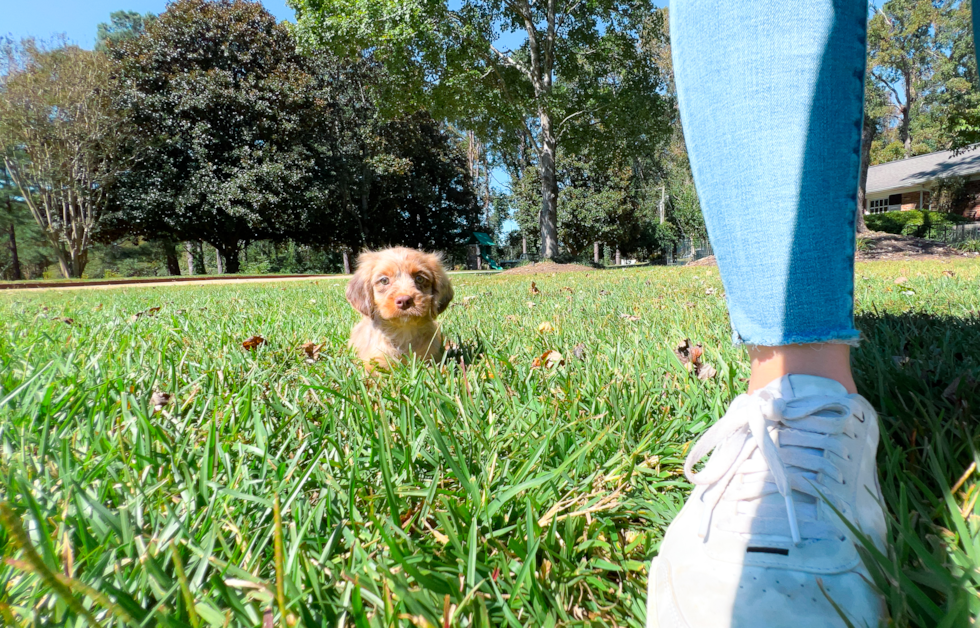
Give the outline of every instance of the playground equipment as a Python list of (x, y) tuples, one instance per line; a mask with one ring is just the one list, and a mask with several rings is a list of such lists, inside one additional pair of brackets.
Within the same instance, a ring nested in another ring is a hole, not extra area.
[(497, 270), (503, 270), (502, 266), (490, 257), (486, 253), (482, 247), (492, 247), (496, 245), (491, 236), (488, 234), (480, 232), (473, 232), (471, 237), (466, 244), (471, 245), (475, 245), (478, 259), (478, 269), (480, 259), (487, 264), (490, 269)]

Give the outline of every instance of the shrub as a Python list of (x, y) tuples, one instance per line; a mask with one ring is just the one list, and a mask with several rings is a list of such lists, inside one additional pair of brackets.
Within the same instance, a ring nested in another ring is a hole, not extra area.
[(944, 212), (916, 210), (897, 211), (866, 215), (865, 222), (869, 229), (889, 233), (922, 237), (933, 227), (968, 222), (968, 220), (958, 215)]

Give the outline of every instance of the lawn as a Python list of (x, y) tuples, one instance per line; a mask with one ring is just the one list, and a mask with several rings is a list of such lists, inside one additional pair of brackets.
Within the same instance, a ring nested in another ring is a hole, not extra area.
[[(534, 277), (456, 276), (456, 299), (444, 316), (444, 330), (464, 364), (402, 367), (373, 384), (366, 382), (345, 341), (356, 314), (344, 301), (341, 281), (0, 294), (0, 554), (0, 624), (16, 626), (470, 626), (643, 625), (647, 563), (689, 488), (680, 470), (686, 448), (744, 388), (748, 370), (743, 351), (733, 346), (716, 268), (635, 268)], [(980, 613), (980, 511), (976, 476), (980, 366), (980, 266), (974, 261), (862, 264), (857, 272), (858, 325), (867, 338), (854, 357), (859, 388), (882, 413), (881, 477), (891, 517), (892, 550), (867, 557), (897, 626), (958, 626)], [(705, 349), (699, 369), (682, 363), (674, 349), (687, 338)], [(299, 347), (308, 341), (323, 345), (314, 359)], [(241, 343), (256, 334), (266, 341), (249, 351)]]

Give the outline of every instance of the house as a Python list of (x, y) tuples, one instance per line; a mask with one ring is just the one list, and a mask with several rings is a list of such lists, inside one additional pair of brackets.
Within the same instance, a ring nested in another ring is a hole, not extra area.
[(866, 215), (891, 211), (921, 209), (932, 209), (933, 197), (932, 192), (940, 179), (952, 177), (963, 177), (966, 181), (964, 192), (953, 211), (973, 220), (980, 220), (980, 146), (957, 154), (952, 151), (941, 151), (869, 167), (866, 190)]

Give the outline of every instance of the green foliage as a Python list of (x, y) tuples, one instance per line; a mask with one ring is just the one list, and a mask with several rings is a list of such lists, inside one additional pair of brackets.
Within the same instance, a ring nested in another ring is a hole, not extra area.
[(912, 235), (923, 238), (931, 228), (968, 222), (968, 220), (959, 215), (943, 212), (923, 210), (910, 210), (906, 211), (896, 211), (865, 215), (866, 226), (871, 230), (904, 235)]
[[(521, 4), (491, 0), (412, 2), (378, 2), (374, 0), (291, 0), (297, 12), (296, 34), (307, 48), (324, 47), (338, 55), (359, 58), (369, 54), (386, 68), (384, 80), (372, 86), (380, 102), (394, 111), (423, 107), (475, 133), (499, 155), (511, 155), (528, 148), (536, 153), (535, 163), (523, 162), (511, 172), (516, 175), (535, 164), (543, 175), (538, 193), (540, 242), (546, 257), (555, 254), (558, 220), (553, 200), (558, 197), (555, 157), (559, 144), (573, 153), (612, 161), (651, 152), (669, 136), (670, 101), (663, 96), (665, 80), (653, 56), (637, 43), (645, 32), (664, 28), (662, 17), (650, 4), (609, 0), (569, 4), (557, 10), (553, 3), (534, 1)], [(509, 49), (494, 45), (501, 38), (521, 40)]]
[(257, 239), (289, 240), (320, 247), (349, 248), (401, 244), (432, 249), (456, 247), (475, 218), (474, 198), (459, 143), (424, 112), (382, 121), (367, 93), (381, 71), (365, 61), (342, 65), (326, 55), (302, 56), (287, 28), (255, 2), (181, 0), (148, 25), (144, 35), (124, 41), (110, 50), (116, 62), (121, 107), (127, 110), (134, 132), (128, 137), (127, 172), (116, 189), (116, 208), (107, 237), (120, 233), (206, 241), (221, 252), (228, 272), (238, 272), (240, 247)]
[(96, 43), (95, 47), (96, 51), (103, 52), (129, 39), (139, 36), (145, 32), (146, 27), (156, 16), (150, 13), (143, 15), (133, 11), (116, 11), (110, 14), (110, 21), (106, 23), (99, 23), (97, 27)]
[[(444, 330), (468, 361), (467, 367), (407, 365), (367, 386), (346, 337), (357, 315), (343, 300), (343, 281), (0, 295), (0, 449), (0, 499), (12, 508), (0, 531), (0, 597), (5, 626), (79, 625), (79, 606), (90, 609), (104, 626), (259, 626), (267, 614), (274, 625), (404, 625), (408, 615), (442, 627), (448, 595), (449, 625), (500, 626), (596, 625), (643, 626), (648, 562), (690, 489), (681, 472), (687, 445), (723, 414), (750, 372), (745, 354), (730, 343), (722, 288), (716, 268), (652, 268), (534, 278), (541, 292), (528, 308), (528, 277), (455, 277), (457, 300), (444, 316)], [(853, 352), (857, 386), (881, 412), (882, 440), (879, 461), (893, 544), (884, 572), (874, 569), (895, 626), (932, 628), (976, 605), (978, 481), (969, 470), (980, 435), (970, 413), (978, 405), (980, 271), (973, 261), (860, 264), (856, 279), (857, 325), (867, 339)], [(683, 337), (702, 342), (719, 375), (703, 383), (678, 364), (672, 350)], [(550, 348), (563, 352), (564, 365), (535, 369), (532, 361)], [(317, 360), (309, 363), (300, 343), (325, 343)], [(51, 588), (59, 573), (74, 600), (70, 605)], [(256, 333), (268, 341), (250, 353), (240, 343)], [(280, 619), (279, 580), (288, 619)], [(546, 319), (555, 331), (537, 332)]]
[(107, 191), (113, 186), (117, 171), (115, 157), (122, 120), (112, 106), (106, 86), (109, 75), (108, 65), (102, 53), (86, 51), (61, 41), (49, 46), (29, 38), (16, 43), (9, 40), (0, 42), (0, 158), (20, 196), (47, 238), (64, 277), (80, 277), (84, 271), (90, 246), (108, 202)]

